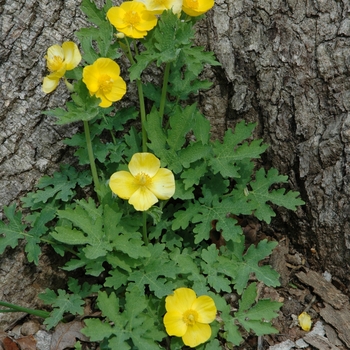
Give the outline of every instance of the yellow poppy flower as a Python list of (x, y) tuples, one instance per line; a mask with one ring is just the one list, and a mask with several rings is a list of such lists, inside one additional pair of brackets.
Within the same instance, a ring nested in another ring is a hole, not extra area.
[(301, 328), (305, 331), (310, 331), (312, 323), (311, 318), (309, 314), (305, 312), (302, 312), (298, 317), (299, 324)]
[(190, 16), (194, 17), (203, 14), (209, 10), (214, 6), (214, 0), (183, 0), (183, 5), (182, 10), (187, 14)]
[(127, 1), (122, 3), (119, 7), (113, 7), (109, 9), (107, 13), (107, 17), (111, 24), (120, 32), (124, 33), (127, 37), (134, 38), (142, 38), (146, 36), (148, 31), (149, 31), (155, 27), (157, 23), (157, 18), (154, 14), (147, 10), (145, 5), (143, 3), (135, 1)]
[(169, 170), (164, 168), (160, 168), (160, 160), (151, 153), (143, 152), (145, 153), (137, 153), (133, 155), (128, 166), (130, 172), (124, 171), (119, 171), (113, 174), (110, 179), (109, 185), (113, 193), (114, 193), (121, 198), (128, 199), (129, 204), (133, 205), (136, 210), (141, 211), (147, 210), (153, 205), (159, 201), (157, 199), (166, 200), (172, 197), (175, 191), (175, 181), (173, 173)]
[(167, 10), (172, 9), (173, 13), (178, 14), (180, 14), (182, 9), (182, 4), (183, 0), (138, 0), (143, 3), (144, 3), (148, 11), (150, 11), (155, 14), (160, 14), (165, 10)]
[(43, 78), (43, 84), (42, 88), (43, 92), (48, 93), (52, 92), (58, 85), (59, 81), (64, 75), (67, 70), (71, 70), (75, 68), (80, 62), (82, 57), (77, 46), (74, 42), (69, 42), (62, 43), (62, 47), (56, 44), (50, 47), (49, 48), (45, 57), (47, 61), (47, 66), (51, 74)]
[(118, 64), (111, 59), (107, 58), (99, 58), (91, 65), (84, 67), (83, 72), (83, 78), (82, 80), (86, 85), (91, 95), (94, 95), (102, 100), (99, 106), (105, 108), (111, 106), (113, 102), (120, 100), (126, 92), (126, 83), (120, 76), (120, 68)]
[(179, 288), (174, 291), (174, 295), (167, 296), (165, 301), (166, 313), (163, 319), (167, 334), (175, 336), (181, 337), (185, 345), (192, 347), (194, 347), (207, 341), (211, 336), (211, 329), (209, 324), (215, 320), (217, 310), (214, 302), (212, 298), (208, 296), (201, 296), (197, 298), (195, 293), (192, 289), (186, 288)]

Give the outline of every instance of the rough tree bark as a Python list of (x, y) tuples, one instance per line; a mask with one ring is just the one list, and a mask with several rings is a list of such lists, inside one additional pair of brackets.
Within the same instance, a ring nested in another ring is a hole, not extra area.
[[(346, 284), (350, 282), (348, 274), (350, 240), (349, 197), (350, 161), (350, 83), (348, 77), (350, 69), (350, 5), (348, 0), (216, 0), (216, 5), (198, 27), (198, 42), (214, 52), (223, 67), (204, 72), (214, 83), (210, 90), (199, 94), (201, 109), (212, 122), (215, 137), (220, 137), (225, 129), (242, 120), (258, 122), (256, 134), (271, 145), (264, 159), (265, 166), (274, 166), (290, 178), (289, 188), (301, 191), (305, 205), (295, 213), (279, 209), (272, 226), (289, 235), (296, 246), (303, 250), (311, 262), (321, 270), (326, 269)], [(14, 201), (31, 189), (39, 178), (56, 170), (59, 163), (71, 161), (71, 152), (59, 141), (75, 132), (78, 126), (57, 127), (52, 120), (41, 114), (43, 110), (62, 105), (68, 97), (63, 85), (46, 97), (41, 91), (41, 79), (46, 72), (43, 58), (48, 47), (56, 43), (74, 39), (74, 31), (87, 24), (79, 8), (80, 1), (68, 0), (0, 0), (0, 83), (0, 208)], [(34, 306), (36, 302), (32, 297), (41, 289), (50, 286), (48, 276), (40, 278), (40, 269), (28, 265), (23, 271), (31, 271), (33, 277), (29, 281), (9, 279), (19, 267), (11, 268), (11, 257), (19, 256), (9, 250), (0, 263), (0, 299), (17, 302), (23, 298), (23, 292), (37, 277), (41, 282), (25, 301), (25, 306)], [(25, 264), (23, 257), (20, 264)]]
[(279, 209), (279, 228), (290, 235), (293, 240), (319, 269), (326, 269), (348, 285), (350, 281), (348, 272), (350, 255), (350, 208), (349, 204), (350, 158), (350, 83), (349, 79), (350, 65), (350, 1), (309, 0), (305, 1), (293, 0), (262, 0), (252, 1), (246, 0), (224, 1), (218, 0), (215, 7), (208, 17), (209, 25), (208, 38), (209, 46), (216, 54), (223, 67), (229, 88), (227, 122), (243, 119), (257, 121), (259, 125), (259, 132), (270, 146), (265, 159), (267, 165), (272, 165), (289, 176), (291, 187), (300, 190), (306, 205), (295, 214)]

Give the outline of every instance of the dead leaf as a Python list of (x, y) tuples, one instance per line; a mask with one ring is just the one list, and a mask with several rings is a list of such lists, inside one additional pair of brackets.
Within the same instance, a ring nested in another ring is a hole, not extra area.
[(73, 321), (69, 323), (61, 323), (56, 326), (55, 331), (52, 336), (51, 345), (50, 350), (62, 350), (66, 348), (74, 348), (75, 342), (76, 344), (77, 339), (84, 341), (90, 341), (87, 337), (80, 332), (83, 327), (83, 323), (79, 321)]
[(19, 348), (15, 341), (8, 337), (2, 339), (2, 343), (4, 350), (19, 350)]
[(21, 350), (36, 350), (37, 348), (36, 349), (37, 342), (33, 336), (34, 335), (27, 335), (29, 336), (25, 336), (18, 339), (17, 342), (19, 345)]

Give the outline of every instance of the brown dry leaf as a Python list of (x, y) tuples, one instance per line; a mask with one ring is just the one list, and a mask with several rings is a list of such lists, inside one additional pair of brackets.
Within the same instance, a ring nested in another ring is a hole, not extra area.
[(83, 328), (83, 323), (79, 321), (74, 321), (67, 323), (61, 323), (56, 326), (55, 331), (52, 336), (51, 345), (50, 350), (62, 350), (66, 348), (74, 348), (75, 342), (76, 344), (77, 339), (84, 341), (88, 341), (89, 340), (86, 336), (81, 333), (81, 329)]
[(37, 348), (36, 349), (37, 342), (33, 336), (34, 335), (27, 335), (29, 336), (25, 336), (18, 339), (17, 342), (20, 347), (21, 350), (36, 350)]
[(2, 340), (2, 345), (4, 349), (5, 350), (19, 350), (19, 348), (15, 341), (8, 337), (7, 337), (3, 339)]

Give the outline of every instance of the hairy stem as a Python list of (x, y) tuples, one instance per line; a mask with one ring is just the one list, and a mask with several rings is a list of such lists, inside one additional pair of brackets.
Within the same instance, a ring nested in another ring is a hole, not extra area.
[(90, 165), (91, 171), (93, 178), (95, 188), (95, 192), (98, 193), (100, 189), (100, 185), (98, 177), (97, 172), (95, 161), (95, 157), (94, 156), (93, 151), (89, 126), (88, 121), (83, 120), (84, 125), (84, 129), (88, 154)]
[(161, 126), (163, 126), (163, 119), (165, 106), (166, 100), (167, 88), (169, 79), (170, 67), (170, 62), (168, 62), (165, 67), (164, 72), (162, 89), (161, 96), (159, 111), (160, 116), (161, 120)]

